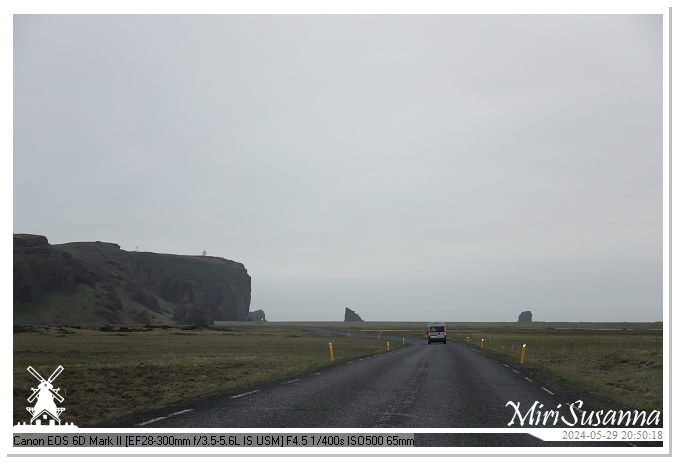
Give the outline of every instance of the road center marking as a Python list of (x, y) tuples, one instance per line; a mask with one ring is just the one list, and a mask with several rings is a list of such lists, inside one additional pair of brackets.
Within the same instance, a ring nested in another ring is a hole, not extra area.
[(555, 394), (544, 387), (541, 387), (543, 390), (552, 395), (553, 395)]

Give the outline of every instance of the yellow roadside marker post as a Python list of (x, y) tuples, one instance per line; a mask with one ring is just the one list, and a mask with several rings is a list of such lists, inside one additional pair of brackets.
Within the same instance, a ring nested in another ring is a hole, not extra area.
[(521, 364), (525, 363), (524, 362), (525, 352), (526, 348), (526, 344), (523, 344), (521, 359)]
[(480, 348), (483, 349), (484, 339), (481, 339), (481, 344)]
[(469, 337), (466, 338), (466, 342), (468, 345), (469, 341)]
[(388, 341), (387, 343), (387, 348), (388, 352), (390, 350), (390, 346)]
[(334, 362), (334, 357), (333, 352), (332, 343), (329, 343), (329, 347), (330, 351), (331, 362)]

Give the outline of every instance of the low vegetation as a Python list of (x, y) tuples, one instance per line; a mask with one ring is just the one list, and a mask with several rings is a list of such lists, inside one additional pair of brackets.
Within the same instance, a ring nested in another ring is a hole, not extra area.
[[(425, 338), (426, 323), (233, 323), (184, 330), (178, 327), (129, 329), (121, 328), (90, 329), (69, 327), (36, 328), (14, 333), (13, 423), (30, 421), (27, 399), (38, 382), (26, 371), (29, 364), (46, 378), (61, 364), (65, 369), (55, 383), (65, 398), (63, 420), (83, 427), (136, 411), (153, 409), (186, 399), (242, 389), (258, 383), (282, 379), (331, 365), (328, 343), (332, 343), (335, 363), (386, 351), (386, 338)], [(523, 367), (538, 376), (543, 373), (563, 383), (578, 386), (637, 409), (663, 411), (663, 336), (661, 323), (647, 324), (448, 323), (448, 341), (466, 344), (491, 356), (499, 357), (510, 365)], [(322, 337), (303, 330), (304, 325), (321, 326), (347, 333), (343, 337)], [(526, 344), (524, 363), (520, 363), (523, 345)], [(376, 337), (362, 338), (354, 334), (368, 334)], [(392, 342), (391, 350), (404, 345)]]
[[(662, 410), (663, 400), (663, 323), (551, 323), (546, 322), (510, 323), (447, 322), (448, 341), (463, 343), (516, 367), (524, 367), (545, 382), (551, 379), (588, 390), (615, 401), (640, 410)], [(367, 322), (363, 323), (345, 322), (329, 324), (335, 330), (386, 336), (426, 338), (426, 323)], [(526, 344), (525, 362), (521, 365), (522, 344)]]
[(82, 427), (133, 412), (158, 408), (184, 399), (241, 389), (257, 383), (281, 379), (331, 365), (329, 343), (332, 343), (335, 362), (387, 351), (386, 343), (373, 339), (344, 337), (321, 337), (296, 328), (282, 328), (254, 324), (243, 327), (219, 327), (184, 330), (179, 328), (131, 329), (110, 328), (106, 330), (74, 328), (43, 328), (14, 333), (13, 382), (13, 424), (30, 421), (27, 399), (38, 382), (26, 369), (32, 365), (46, 380), (60, 364), (65, 369), (53, 383), (65, 399), (62, 405), (66, 410), (60, 418), (65, 422), (72, 422)]
[(521, 358), (523, 353), (523, 367), (546, 373), (568, 383), (588, 390), (640, 410), (663, 410), (663, 341), (662, 330), (650, 328), (626, 329), (606, 329), (567, 327), (543, 329), (506, 328), (498, 329), (449, 331), (449, 338), (500, 358), (514, 365), (521, 365)]

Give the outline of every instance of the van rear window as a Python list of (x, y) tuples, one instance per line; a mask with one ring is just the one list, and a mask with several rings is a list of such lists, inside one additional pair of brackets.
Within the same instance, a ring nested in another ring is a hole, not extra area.
[(430, 326), (430, 331), (433, 332), (444, 332), (445, 330), (443, 326), (432, 326), (431, 328)]

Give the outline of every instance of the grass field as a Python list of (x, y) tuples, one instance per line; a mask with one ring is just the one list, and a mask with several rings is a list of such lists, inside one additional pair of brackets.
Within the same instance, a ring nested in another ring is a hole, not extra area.
[[(285, 378), (331, 364), (328, 343), (332, 343), (335, 363), (387, 350), (384, 338), (362, 338), (348, 335), (358, 333), (383, 336), (425, 338), (426, 323), (234, 323), (220, 323), (212, 329), (184, 330), (175, 327), (133, 332), (67, 328), (45, 328), (14, 334), (13, 423), (30, 421), (27, 398), (38, 383), (26, 369), (30, 365), (47, 379), (59, 364), (66, 368), (54, 383), (66, 399), (62, 419), (82, 427), (132, 412), (157, 408), (185, 399), (239, 389), (261, 382)], [(570, 384), (582, 387), (637, 409), (663, 411), (663, 347), (662, 324), (512, 323), (447, 323), (449, 341), (464, 343), (516, 366), (520, 365), (522, 346), (527, 344), (523, 366), (549, 374)], [(322, 337), (303, 331), (302, 326), (322, 326), (348, 333), (338, 337)], [(391, 349), (404, 345), (391, 343)]]
[(256, 383), (284, 378), (330, 365), (329, 343), (332, 343), (335, 363), (370, 354), (386, 352), (386, 342), (356, 337), (322, 337), (294, 328), (276, 328), (271, 325), (251, 325), (246, 327), (218, 327), (214, 329), (184, 330), (173, 328), (133, 332), (105, 332), (95, 329), (49, 328), (14, 334), (13, 385), (13, 423), (29, 422), (31, 418), (25, 408), (30, 405), (27, 400), (38, 383), (26, 368), (32, 365), (46, 380), (60, 364), (65, 369), (54, 382), (65, 400), (61, 405), (67, 409), (60, 418), (65, 422), (72, 422), (81, 427), (136, 411), (158, 408), (183, 399), (239, 389)]
[(581, 326), (544, 329), (498, 329), (449, 331), (449, 338), (469, 345), (516, 365), (520, 363), (523, 354), (523, 366), (553, 375), (570, 384), (581, 387), (637, 409), (662, 411), (663, 399), (663, 338), (661, 330), (651, 328), (623, 329), (606, 329), (586, 328)]
[[(640, 410), (662, 410), (663, 400), (663, 338), (662, 323), (565, 323), (543, 322), (521, 323), (494, 323), (448, 322), (448, 340), (468, 344), (479, 351), (483, 340), (482, 351), (515, 366), (521, 366), (549, 374), (571, 385), (580, 387)], [(331, 326), (337, 330), (397, 336), (412, 336), (425, 338), (426, 323), (384, 323), (338, 323)], [(524, 343), (526, 348), (522, 365), (521, 356)]]
[[(579, 323), (549, 322), (509, 323), (447, 322), (448, 340), (467, 344), (480, 351), (483, 339), (483, 352), (501, 359), (506, 363), (546, 373), (568, 384), (580, 387), (640, 410), (662, 410), (663, 400), (663, 338), (662, 323)], [(425, 331), (428, 323), (406, 323), (384, 322), (350, 323), (328, 323), (331, 328), (338, 330), (401, 337), (417, 337), (426, 338)], [(520, 360), (524, 343), (526, 347), (523, 365)]]

